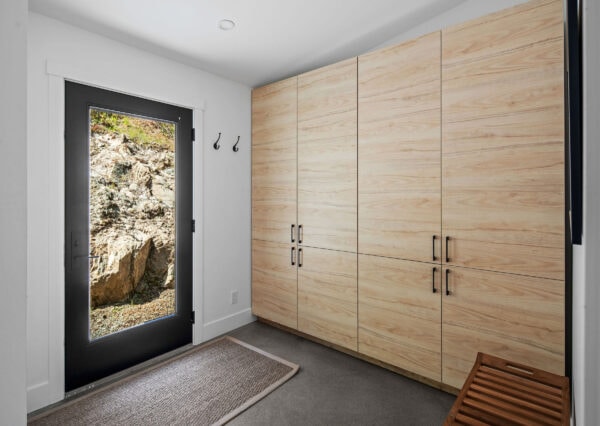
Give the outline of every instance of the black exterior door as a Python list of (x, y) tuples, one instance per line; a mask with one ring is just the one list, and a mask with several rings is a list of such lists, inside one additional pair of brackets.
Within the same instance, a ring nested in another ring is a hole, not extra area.
[[(191, 342), (192, 330), (192, 110), (70, 82), (65, 82), (65, 295), (65, 389), (69, 391)], [(150, 319), (142, 315), (138, 323), (110, 329), (114, 324), (104, 324), (110, 315), (91, 317), (99, 312), (122, 312), (133, 309), (144, 314), (142, 304), (166, 295), (171, 298), (172, 308)], [(125, 241), (119, 251), (109, 255), (105, 250), (118, 240)], [(141, 230), (131, 230), (137, 218), (145, 225)], [(160, 236), (152, 235), (152, 226)]]

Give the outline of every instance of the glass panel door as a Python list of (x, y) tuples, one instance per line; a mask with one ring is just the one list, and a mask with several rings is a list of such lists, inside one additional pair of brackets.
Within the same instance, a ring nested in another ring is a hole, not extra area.
[(71, 82), (65, 82), (65, 390), (69, 391), (184, 345), (191, 343), (193, 318), (192, 303), (192, 214), (193, 194), (192, 129), (193, 113), (189, 109)]

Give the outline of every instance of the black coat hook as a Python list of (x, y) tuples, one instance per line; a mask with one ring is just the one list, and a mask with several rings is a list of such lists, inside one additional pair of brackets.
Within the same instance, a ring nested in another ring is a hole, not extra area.
[(236, 146), (238, 145), (240, 140), (240, 136), (238, 136), (237, 140), (233, 147), (233, 151), (236, 152), (240, 151), (238, 150), (240, 149)]
[(221, 132), (219, 132), (217, 140), (214, 142), (213, 146), (215, 150), (218, 150), (220, 148), (219, 141), (221, 136)]

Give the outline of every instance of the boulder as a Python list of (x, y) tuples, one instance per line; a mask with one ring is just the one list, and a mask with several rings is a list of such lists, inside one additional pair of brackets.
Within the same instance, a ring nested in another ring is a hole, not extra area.
[(99, 259), (94, 261), (90, 273), (90, 283), (91, 303), (92, 307), (123, 301), (130, 297), (146, 272), (146, 265), (152, 244), (152, 238), (144, 235), (141, 240), (130, 235), (126, 234), (117, 235), (113, 234), (102, 242), (96, 240), (95, 255), (100, 255)]

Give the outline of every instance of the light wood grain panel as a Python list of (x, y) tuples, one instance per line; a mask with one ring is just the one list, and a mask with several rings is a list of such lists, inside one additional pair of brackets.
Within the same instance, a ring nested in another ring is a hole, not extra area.
[(303, 226), (303, 244), (307, 246), (356, 252), (357, 248), (357, 189), (356, 94), (356, 58), (301, 75), (298, 81), (298, 223)]
[[(522, 9), (516, 8), (442, 32), (443, 42), (442, 75), (443, 107), (442, 174), (443, 235), (451, 237), (449, 256), (452, 264), (476, 268), (562, 280), (564, 276), (564, 90), (562, 23), (562, 9), (553, 1), (527, 3)], [(486, 48), (480, 40), (495, 40), (498, 46)], [(465, 34), (475, 41), (463, 46)]]
[[(441, 270), (439, 265), (393, 259), (373, 256), (359, 255), (359, 291), (358, 295), (359, 307), (359, 352), (377, 359), (437, 381), (441, 381)], [(435, 279), (436, 293), (433, 292), (433, 270), (436, 266)]]
[(442, 297), (442, 381), (449, 385), (460, 388), (468, 374), (479, 351), (529, 365), (558, 374), (564, 374), (564, 344), (565, 334), (564, 281), (559, 281), (453, 267), (449, 275), (449, 289), (452, 295)]
[(297, 77), (293, 77), (288, 79), (257, 88), (252, 91), (252, 133), (253, 145), (280, 140), (296, 139), (297, 127)]
[(437, 235), (436, 256), (439, 260), (439, 239), (441, 231), (441, 193), (440, 110), (441, 106), (440, 59), (440, 33), (436, 32), (399, 45), (359, 57), (359, 168), (359, 252), (377, 255), (423, 261), (433, 261), (432, 236)]
[(297, 268), (291, 264), (291, 245), (257, 240), (253, 240), (252, 245), (252, 314), (273, 321), (291, 328), (297, 329)]
[(252, 153), (252, 238), (282, 243), (290, 240), (291, 225), (297, 223), (297, 155), (296, 118), (297, 89), (296, 78), (292, 78), (253, 90), (252, 114), (253, 128)]
[(475, 19), (443, 30), (443, 55), (445, 64), (450, 64), (475, 60), (513, 50), (517, 46), (524, 46), (563, 36), (563, 2), (559, 0), (533, 0), (526, 3)]
[(299, 128), (304, 127), (305, 123), (314, 120), (319, 120), (325, 117), (351, 111), (356, 111), (356, 78), (357, 58), (353, 58), (302, 74), (298, 78), (298, 120)]
[(556, 113), (564, 103), (564, 88), (563, 79), (564, 75), (563, 38), (559, 38), (513, 50), (501, 55), (485, 58), (465, 64), (461, 63), (451, 67), (444, 63), (443, 72), (443, 101), (444, 123), (462, 122), (493, 117), (503, 117), (509, 114), (518, 114), (525, 111), (549, 110), (548, 114)]
[(357, 254), (303, 247), (302, 252), (302, 266), (298, 268), (298, 329), (305, 333), (352, 350), (357, 350)]

